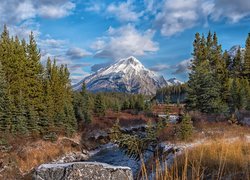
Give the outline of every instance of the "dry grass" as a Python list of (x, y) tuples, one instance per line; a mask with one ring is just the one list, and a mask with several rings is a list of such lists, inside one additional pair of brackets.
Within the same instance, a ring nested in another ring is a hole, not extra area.
[[(59, 137), (57, 141), (55, 142), (46, 141), (40, 140), (33, 142), (27, 142), (18, 147), (19, 146), (14, 146), (13, 150), (9, 152), (5, 153), (1, 152), (0, 155), (0, 160), (2, 167), (6, 166), (5, 170), (0, 173), (0, 178), (7, 179), (12, 179), (21, 178), (25, 174), (30, 172), (34, 168), (43, 163), (52, 161), (52, 160), (57, 158), (69, 152), (76, 151), (80, 151), (80, 146), (77, 146), (75, 142), (63, 137)], [(74, 138), (79, 141), (79, 135)]]
[[(194, 180), (199, 179), (233, 179), (237, 180), (239, 179), (250, 180), (250, 142), (244, 139), (228, 139), (220, 140), (222, 139), (215, 141), (211, 140), (205, 143), (193, 148), (187, 149), (180, 155), (177, 156), (172, 166), (168, 165), (160, 165), (160, 161), (156, 159), (154, 164), (153, 171), (155, 174), (155, 179), (160, 180), (185, 180), (190, 179)], [(147, 179), (147, 176), (144, 176), (144, 179)]]
[(92, 128), (97, 129), (108, 129), (112, 127), (116, 121), (118, 119), (119, 119), (120, 125), (123, 127), (129, 127), (131, 126), (144, 124), (148, 121), (154, 121), (158, 118), (147, 117), (145, 114), (141, 113), (137, 114), (132, 112), (129, 110), (120, 112), (107, 111), (107, 112), (105, 116), (101, 117), (94, 116), (92, 121), (91, 124), (87, 125), (86, 124), (83, 130), (87, 128), (88, 129)]

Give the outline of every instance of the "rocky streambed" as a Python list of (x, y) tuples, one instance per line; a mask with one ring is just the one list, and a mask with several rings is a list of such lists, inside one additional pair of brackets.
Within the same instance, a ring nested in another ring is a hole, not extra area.
[[(117, 145), (110, 143), (103, 143), (103, 145), (98, 145), (97, 147), (98, 142), (108, 142), (108, 133), (104, 131), (97, 131), (95, 132), (91, 132), (89, 136), (86, 136), (85, 143), (83, 146), (82, 152), (76, 152), (70, 153), (60, 158), (55, 160), (49, 164), (43, 164), (36, 168), (33, 179), (43, 180), (52, 179), (98, 179), (104, 180), (111, 179), (117, 180), (118, 179), (133, 179), (140, 170), (141, 162), (135, 160), (128, 157), (124, 153)], [(146, 129), (146, 124), (139, 125), (123, 128), (122, 131), (132, 133), (144, 133)], [(149, 152), (144, 155), (145, 163), (153, 155), (152, 152)], [(170, 149), (179, 149), (173, 145), (173, 147), (161, 144), (167, 148), (162, 147), (167, 151), (170, 151)], [(87, 149), (89, 141), (93, 141), (94, 145), (91, 150)], [(167, 158), (171, 159), (171, 155)], [(175, 119), (177, 117), (172, 117)]]

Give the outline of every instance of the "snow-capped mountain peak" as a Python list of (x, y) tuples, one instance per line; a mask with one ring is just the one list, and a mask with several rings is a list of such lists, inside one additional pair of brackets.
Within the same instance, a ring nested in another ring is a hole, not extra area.
[(233, 46), (232, 46), (228, 52), (229, 56), (233, 59), (236, 55), (239, 48), (240, 48), (242, 56), (245, 52), (245, 49), (243, 48), (239, 45), (235, 45)]
[(179, 85), (184, 83), (176, 78), (172, 78), (167, 80), (168, 85), (171, 85), (169, 86), (174, 85)]
[(118, 60), (109, 66), (105, 68), (99, 70), (93, 74), (87, 77), (82, 81), (74, 86), (74, 89), (80, 89), (81, 84), (83, 81), (87, 85), (87, 89), (94, 92), (98, 92), (102, 91), (106, 92), (109, 91), (122, 92), (136, 94), (143, 94), (150, 95), (155, 94), (156, 90), (165, 86), (170, 85), (179, 84), (178, 80), (176, 79), (171, 82), (167, 82), (164, 77), (154, 73), (145, 67), (139, 60), (132, 56)]
[(140, 71), (145, 69), (144, 67), (139, 60), (138, 61), (135, 57), (131, 56), (131, 57), (125, 59), (121, 59), (110, 66), (104, 69), (103, 68), (101, 73), (104, 75), (104, 74), (115, 73), (121, 72), (126, 73), (130, 73), (132, 71), (140, 72)]

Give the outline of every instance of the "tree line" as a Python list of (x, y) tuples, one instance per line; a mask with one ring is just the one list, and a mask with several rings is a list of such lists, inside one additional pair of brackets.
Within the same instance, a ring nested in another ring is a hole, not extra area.
[(94, 94), (87, 91), (85, 84), (82, 85), (82, 89), (77, 93), (72, 90), (69, 71), (66, 65), (57, 65), (56, 60), (52, 60), (48, 58), (45, 64), (41, 64), (41, 54), (32, 32), (31, 33), (28, 41), (10, 35), (6, 26), (4, 26), (4, 30), (1, 34), (0, 41), (0, 130), (2, 134), (42, 136), (52, 133), (57, 134), (61, 133), (69, 135), (78, 130), (80, 125), (91, 122), (94, 116), (104, 116), (109, 109), (117, 112), (128, 109), (134, 109), (140, 111), (151, 108), (143, 95), (130, 95), (122, 93), (98, 93)]
[(117, 92), (104, 92), (94, 93), (88, 92), (85, 84), (83, 82), (81, 90), (78, 92), (74, 92), (74, 98), (73, 103), (75, 115), (78, 121), (78, 125), (80, 123), (89, 123), (92, 121), (93, 115), (101, 117), (106, 115), (107, 111), (110, 110), (114, 112), (120, 112), (126, 110), (132, 110), (136, 113), (141, 111), (145, 111), (150, 112), (152, 104), (149, 100), (150, 98), (146, 97), (142, 95), (129, 94)]
[(156, 93), (156, 95), (154, 99), (159, 103), (183, 103), (185, 102), (186, 94), (187, 93), (186, 90), (187, 89), (186, 84), (178, 84), (180, 85), (167, 86), (163, 88), (158, 89)]
[(76, 120), (74, 114), (72, 102), (72, 93), (69, 76), (69, 72), (66, 65), (57, 66), (55, 60), (51, 61), (49, 57), (44, 68), (41, 63), (41, 55), (34, 37), (32, 31), (29, 37), (29, 43), (24, 40), (20, 40), (17, 36), (11, 37), (6, 26), (5, 26), (0, 38), (0, 130), (12, 134), (42, 134), (51, 131), (62, 130), (68, 133), (72, 133), (76, 128)]
[(240, 48), (237, 51), (235, 57), (231, 57), (227, 51), (222, 52), (222, 46), (218, 42), (217, 34), (209, 32), (206, 38), (203, 34), (196, 33), (194, 42), (193, 43), (193, 57), (190, 69), (189, 79), (187, 83), (187, 93), (186, 104), (188, 110), (196, 110), (205, 113), (219, 113), (232, 114), (240, 110), (250, 110), (250, 87), (249, 83), (250, 79), (250, 34), (248, 34), (245, 47), (245, 52), (242, 52)]

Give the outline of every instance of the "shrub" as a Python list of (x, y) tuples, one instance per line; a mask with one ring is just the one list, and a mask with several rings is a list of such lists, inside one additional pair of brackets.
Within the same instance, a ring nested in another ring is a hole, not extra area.
[(44, 140), (53, 142), (57, 141), (58, 137), (55, 132), (51, 132), (43, 136), (43, 138)]
[(179, 131), (179, 135), (180, 139), (184, 140), (188, 140), (191, 136), (193, 132), (193, 124), (191, 120), (191, 117), (187, 114), (185, 114), (182, 119), (182, 120), (180, 124)]

